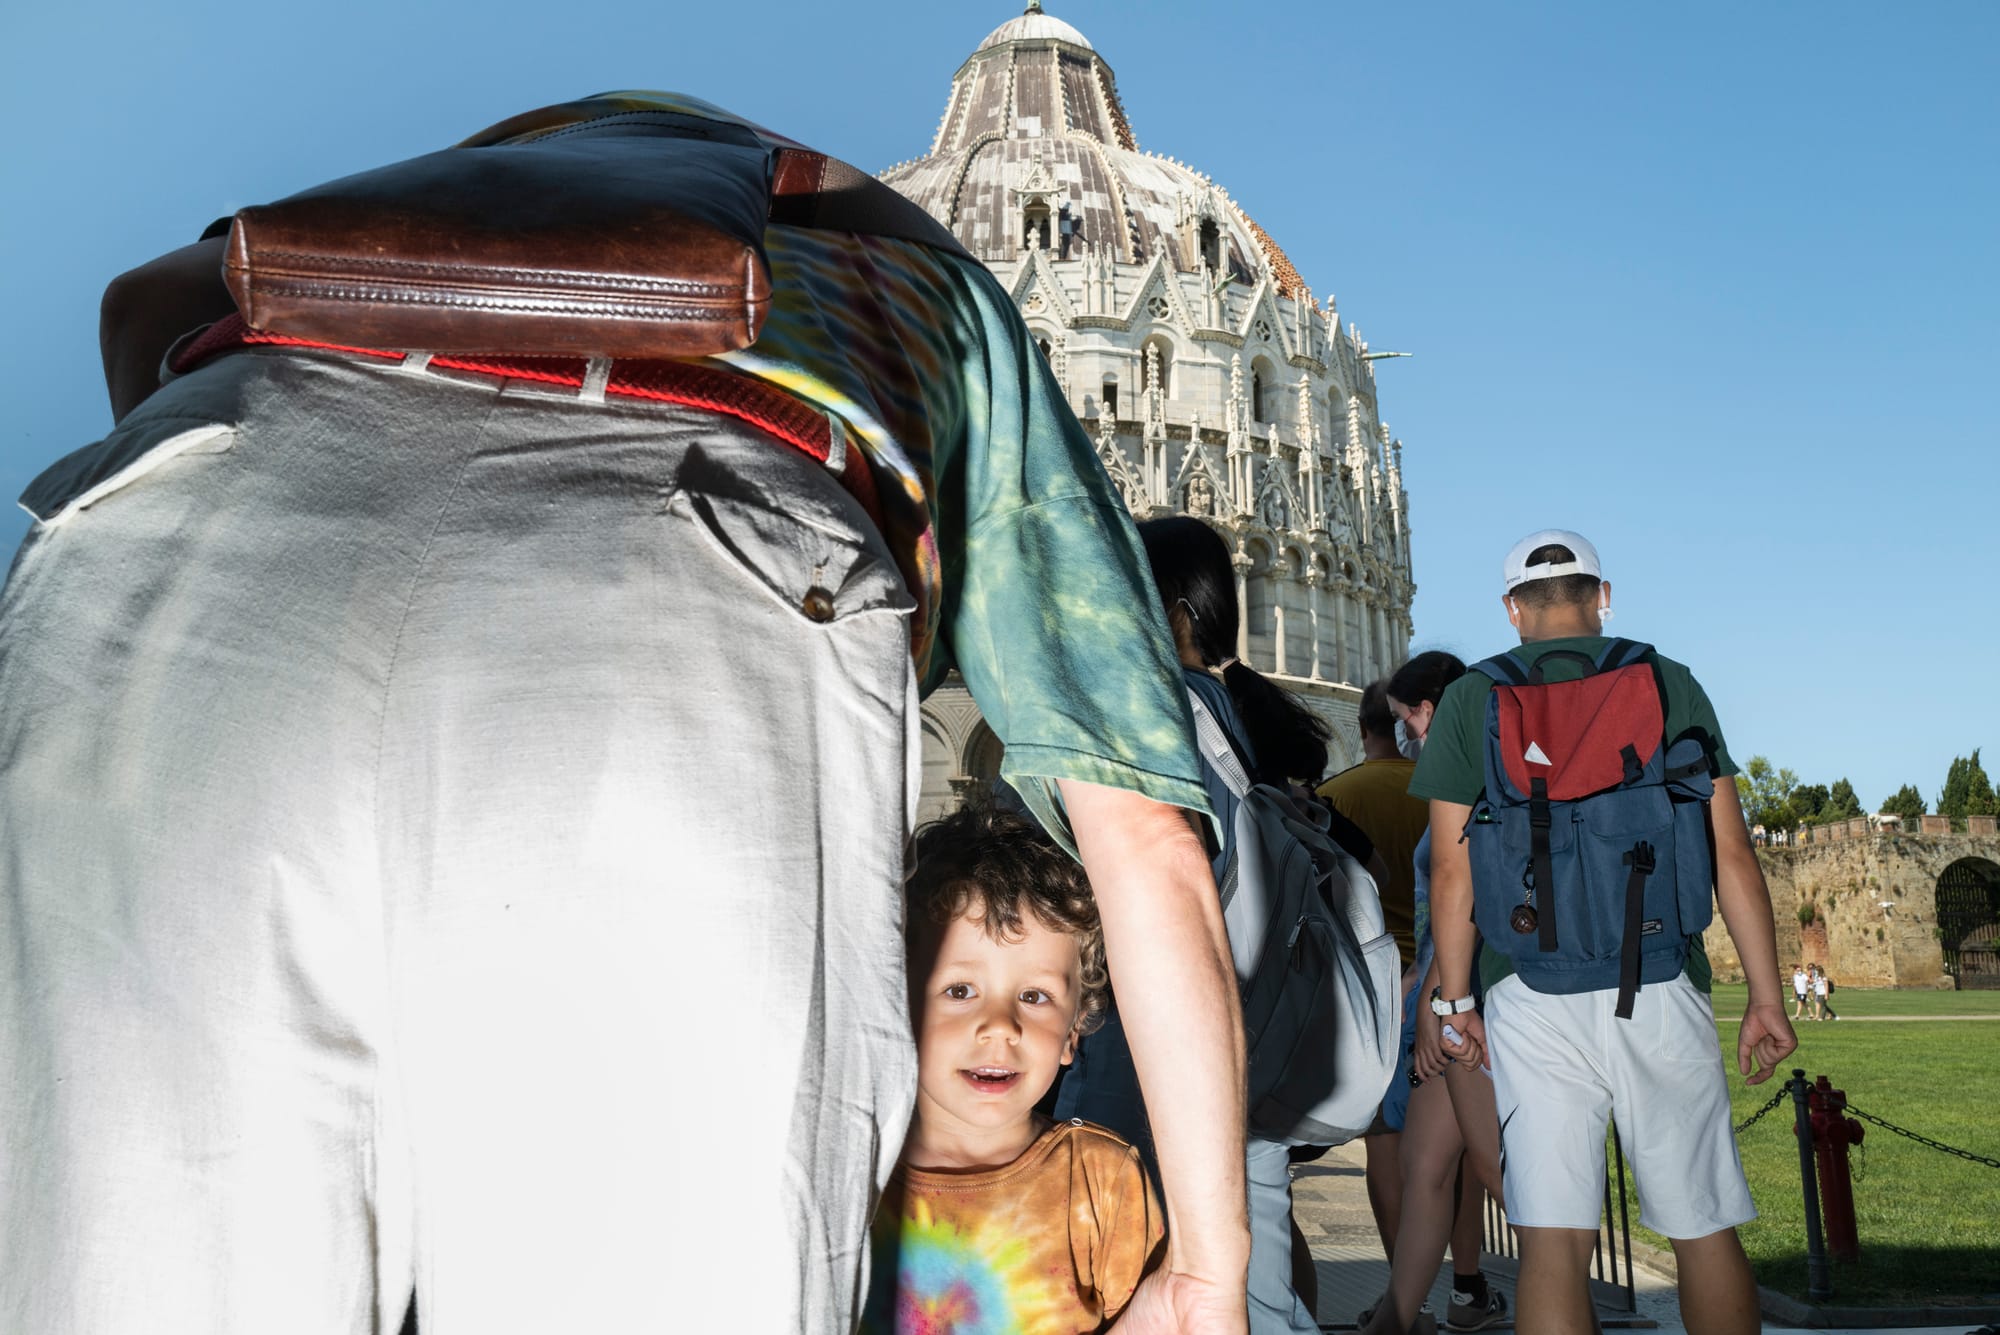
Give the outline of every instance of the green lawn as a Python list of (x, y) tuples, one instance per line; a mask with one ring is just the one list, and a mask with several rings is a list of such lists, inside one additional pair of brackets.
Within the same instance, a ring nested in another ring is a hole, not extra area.
[[(1750, 1088), (1735, 1073), (1736, 1023), (1718, 1024), (1738, 1120), (1765, 1102), (1793, 1067), (1804, 1067), (1810, 1079), (1826, 1073), (1854, 1105), (1891, 1122), (1986, 1157), (2000, 1159), (2000, 992), (1903, 992), (1839, 990), (1832, 1000), (1843, 1021), (1799, 1022), (1800, 1047), (1771, 1082)], [(2000, 1170), (1946, 1155), (1866, 1123), (1866, 1140), (1854, 1150), (1856, 1213), (1862, 1260), (1834, 1267), (1834, 1301), (1886, 1303), (1938, 1301), (2000, 1296)], [(1803, 1298), (1806, 1292), (1805, 1234), (1797, 1151), (1787, 1103), (1738, 1137), (1740, 1149), (1760, 1217), (1740, 1231), (1761, 1284)], [(1745, 988), (1719, 984), (1713, 997), (1719, 1021), (1741, 1016)], [(1987, 1015), (1993, 1020), (1848, 1023), (1850, 1018), (1869, 1016)], [(1665, 1242), (1635, 1228), (1637, 1234), (1663, 1247)]]

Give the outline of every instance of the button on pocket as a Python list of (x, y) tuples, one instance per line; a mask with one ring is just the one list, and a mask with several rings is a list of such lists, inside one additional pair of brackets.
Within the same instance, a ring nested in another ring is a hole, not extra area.
[(739, 574), (792, 615), (817, 625), (832, 625), (869, 612), (905, 615), (915, 606), (894, 566), (868, 546), (863, 535), (743, 497), (683, 489), (669, 497), (668, 511), (691, 518), (723, 565)]

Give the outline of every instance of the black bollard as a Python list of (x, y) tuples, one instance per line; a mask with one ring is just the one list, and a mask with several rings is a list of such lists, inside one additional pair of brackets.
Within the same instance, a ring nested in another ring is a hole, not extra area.
[(1795, 1129), (1799, 1150), (1807, 1239), (1808, 1298), (1816, 1303), (1832, 1297), (1831, 1277), (1823, 1237), (1814, 1159), (1814, 1148), (1808, 1108), (1806, 1072), (1801, 1068), (1794, 1068), (1790, 1085), (1795, 1107)]

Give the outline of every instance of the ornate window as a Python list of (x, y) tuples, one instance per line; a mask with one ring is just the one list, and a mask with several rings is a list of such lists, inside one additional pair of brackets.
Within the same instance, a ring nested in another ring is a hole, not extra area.
[(1118, 387), (1117, 382), (1108, 380), (1102, 383), (1101, 390), (1101, 412), (1109, 415), (1115, 419), (1118, 407)]
[(1262, 370), (1253, 369), (1251, 373), (1249, 393), (1251, 420), (1257, 423), (1266, 422), (1265, 409), (1265, 388)]
[(1048, 205), (1044, 202), (1037, 202), (1028, 205), (1024, 211), (1023, 248), (1049, 250), (1051, 243), (1051, 217)]
[(1255, 323), (1254, 330), (1255, 337), (1260, 341), (1269, 342), (1272, 338), (1272, 328), (1268, 321), (1260, 319)]
[(1199, 251), (1201, 262), (1214, 274), (1221, 274), (1221, 252), (1219, 228), (1213, 220), (1204, 220), (1200, 226), (1198, 236)]
[(1168, 317), (1170, 310), (1169, 304), (1164, 296), (1156, 294), (1147, 300), (1145, 307), (1148, 315), (1154, 320), (1163, 320)]

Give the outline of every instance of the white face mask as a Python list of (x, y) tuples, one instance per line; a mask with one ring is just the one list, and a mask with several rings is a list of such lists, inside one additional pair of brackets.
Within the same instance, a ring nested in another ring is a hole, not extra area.
[(1394, 725), (1394, 734), (1396, 749), (1404, 758), (1414, 761), (1418, 759), (1423, 745), (1423, 739), (1411, 734), (1403, 720), (1397, 719)]

